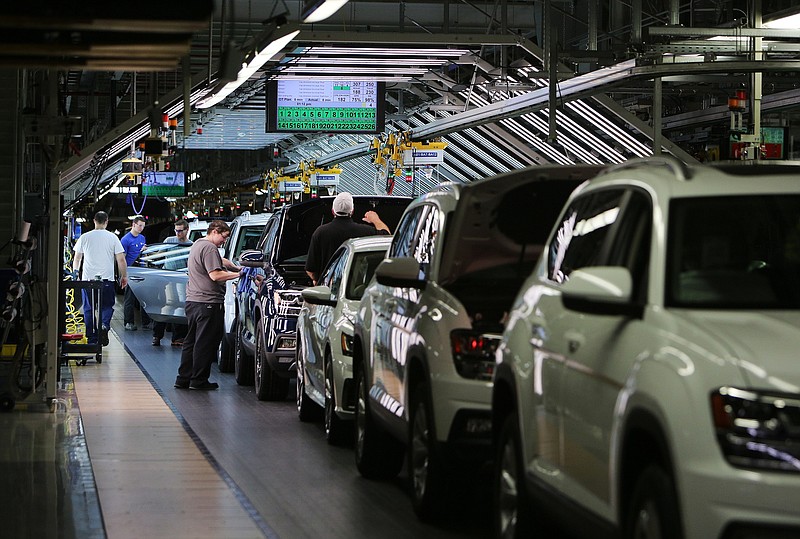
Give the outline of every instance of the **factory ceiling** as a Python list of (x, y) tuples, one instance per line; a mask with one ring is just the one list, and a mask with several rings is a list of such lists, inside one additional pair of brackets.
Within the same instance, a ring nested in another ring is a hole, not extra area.
[[(303, 2), (239, 0), (159, 3), (142, 1), (132, 7), (87, 0), (80, 2), (28, 2), (24, 7), (0, 6), (0, 65), (24, 69), (31, 88), (47, 79), (58, 96), (57, 112), (69, 140), (52, 160), (68, 200), (117, 177), (120, 163), (134, 145), (160, 125), (162, 113), (177, 119), (176, 147), (184, 162), (207, 168), (203, 177), (217, 183), (250, 181), (272, 166), (292, 167), (304, 161), (332, 162), (338, 155), (353, 163), (343, 167), (342, 185), (350, 190), (370, 192), (384, 188), (380, 169), (370, 157), (371, 135), (265, 132), (265, 83), (279, 78), (336, 78), (380, 80), (386, 84), (386, 133), (410, 133), (415, 140), (443, 139), (448, 145), (445, 163), (430, 177), (422, 173), (415, 189), (441, 179), (468, 181), (528, 164), (589, 162), (610, 163), (652, 153), (655, 144), (687, 161), (706, 140), (727, 140), (728, 100), (739, 89), (751, 90), (758, 72), (765, 123), (792, 127), (797, 115), (800, 36), (797, 23), (787, 29), (755, 30), (797, 11), (790, 0), (692, 2), (663, 0), (626, 5), (610, 0), (561, 2), (497, 1), (350, 1), (331, 18), (316, 24), (300, 23)], [(255, 49), (295, 28), (298, 32), (242, 85), (210, 108), (197, 107), (224, 86)], [(252, 152), (251, 158), (231, 160), (212, 156), (222, 152)], [(39, 118), (49, 113), (32, 100), (25, 106)], [(660, 100), (663, 119), (652, 112)]]

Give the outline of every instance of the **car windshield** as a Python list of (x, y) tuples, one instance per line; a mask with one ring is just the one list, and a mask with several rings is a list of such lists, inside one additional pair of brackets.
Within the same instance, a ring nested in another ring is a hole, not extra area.
[(183, 244), (177, 243), (160, 243), (147, 246), (141, 253), (135, 263), (136, 266), (168, 270), (185, 270), (187, 266), (187, 261), (191, 245), (187, 243)]
[(672, 200), (670, 207), (666, 302), (667, 306), (714, 309), (800, 309), (800, 195), (753, 195), (748, 196), (720, 196)]
[(189, 240), (194, 241), (206, 236), (207, 232), (207, 227), (202, 228), (196, 228), (190, 231), (189, 236)]

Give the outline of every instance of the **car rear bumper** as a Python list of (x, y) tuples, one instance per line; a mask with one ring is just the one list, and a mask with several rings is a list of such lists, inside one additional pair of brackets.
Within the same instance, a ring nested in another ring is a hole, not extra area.
[(432, 381), (433, 405), (438, 439), (447, 449), (469, 460), (480, 460), (491, 455), (491, 396), (492, 386), (491, 382), (481, 382), (462, 378), (448, 379), (443, 377)]

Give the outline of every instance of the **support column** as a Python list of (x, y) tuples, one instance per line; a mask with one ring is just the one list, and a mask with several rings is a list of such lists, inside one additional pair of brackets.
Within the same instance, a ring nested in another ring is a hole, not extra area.
[[(61, 230), (61, 221), (62, 215), (60, 191), (60, 182), (58, 176), (53, 170), (54, 163), (49, 162), (48, 179), (46, 186), (48, 212), (46, 236), (47, 250), (46, 264), (47, 298), (46, 352), (45, 395), (46, 403), (51, 404), (51, 412), (57, 395), (57, 379), (59, 364), (60, 319), (65, 315), (61, 310), (61, 291), (60, 287), (62, 276), (63, 252), (63, 238)], [(54, 69), (48, 72), (48, 80), (49, 100), (46, 111), (50, 117), (58, 116), (57, 103), (57, 73)]]
[(662, 152), (662, 141), (663, 137), (662, 130), (662, 81), (661, 77), (656, 77), (654, 80), (654, 85), (652, 111), (653, 127), (654, 132), (653, 141), (653, 155), (660, 155)]
[[(763, 72), (755, 72), (751, 74), (751, 121), (753, 128), (754, 143), (756, 147), (754, 156), (757, 160), (760, 156), (759, 148), (761, 143), (761, 104), (763, 91), (762, 82)], [(762, 42), (763, 42), (763, 37), (751, 37), (752, 49), (752, 58), (755, 62), (763, 60)], [(761, 0), (753, 0), (753, 14), (752, 19), (754, 28), (762, 28), (762, 19)]]

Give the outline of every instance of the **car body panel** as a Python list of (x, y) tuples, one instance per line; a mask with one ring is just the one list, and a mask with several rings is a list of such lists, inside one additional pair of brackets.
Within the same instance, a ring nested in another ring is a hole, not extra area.
[[(626, 470), (640, 460), (628, 456), (636, 449), (627, 443), (628, 437), (646, 432), (655, 445), (648, 453), (673, 477), (686, 539), (722, 536), (723, 530), (737, 522), (757, 526), (785, 526), (800, 530), (800, 497), (800, 464), (794, 473), (730, 465), (718, 440), (710, 397), (723, 386), (786, 396), (792, 403), (800, 400), (800, 375), (795, 354), (800, 341), (800, 304), (782, 307), (782, 297), (762, 293), (751, 270), (741, 269), (742, 286), (728, 287), (728, 270), (713, 269), (715, 279), (692, 289), (707, 262), (724, 265), (751, 250), (764, 251), (773, 278), (789, 250), (779, 247), (792, 230), (773, 228), (753, 212), (738, 211), (736, 204), (755, 204), (758, 196), (772, 196), (800, 212), (786, 197), (800, 195), (798, 175), (744, 177), (705, 167), (693, 169), (694, 178), (682, 182), (664, 168), (645, 163), (608, 171), (575, 191), (551, 235), (544, 254), (516, 297), (498, 353), (495, 393), (512, 389), (511, 394), (493, 396), (494, 403), (512, 402), (519, 421), (522, 457), (531, 488), (563, 503), (563, 510), (581, 509), (620, 531), (631, 492), (626, 487)], [(584, 306), (568, 301), (563, 293), (570, 271), (597, 278), (616, 260), (627, 260), (640, 315), (614, 314), (613, 309), (586, 298)], [(596, 265), (579, 249), (571, 261), (582, 260), (583, 266), (569, 267), (569, 249), (605, 227), (609, 232)], [(704, 227), (681, 221), (676, 209), (697, 200)], [(616, 192), (626, 191), (615, 213), (593, 211), (593, 203)], [(645, 238), (628, 240), (626, 229), (646, 230)], [(701, 246), (702, 264), (688, 254), (694, 242)], [(604, 219), (587, 218), (571, 209), (583, 207), (593, 216), (605, 215)], [(777, 216), (787, 208), (770, 206), (762, 215)], [(560, 265), (568, 271), (562, 276), (552, 271)], [(743, 220), (749, 225), (741, 232), (734, 228)], [(679, 230), (683, 240), (669, 241)], [(784, 289), (785, 295), (796, 295), (793, 287)], [(496, 427), (505, 417), (496, 412)], [(630, 204), (636, 197), (647, 205)], [(772, 302), (767, 310), (757, 302)]]
[[(456, 369), (451, 341), (451, 331), (470, 331), (496, 341), (502, 329), (504, 314), (510, 307), (520, 282), (512, 265), (532, 267), (539, 253), (535, 246), (543, 245), (558, 213), (558, 208), (578, 184), (600, 171), (598, 167), (571, 168), (539, 167), (517, 171), (465, 185), (445, 185), (419, 198), (408, 207), (385, 260), (364, 295), (356, 317), (355, 330), (363, 357), (359, 365), (366, 373), (370, 413), (381, 427), (405, 444), (409, 429), (409, 398), (416, 394), (415, 386), (423, 382), (430, 392), (436, 443), (454, 457), (483, 460), (488, 457), (489, 439), (487, 426), (491, 408), (491, 380), (462, 376)], [(393, 275), (404, 275), (408, 257), (416, 260), (420, 278), (393, 282)], [(498, 270), (512, 266), (510, 275)], [(391, 270), (391, 264), (398, 264), (398, 271)], [(505, 290), (494, 289), (502, 283)]]
[[(257, 245), (267, 221), (272, 214), (268, 213), (252, 214), (246, 211), (234, 219), (230, 224), (231, 234), (222, 247), (223, 251), (223, 257), (235, 263), (243, 251), (250, 249), (254, 249)], [(225, 283), (226, 289), (225, 293), (224, 334), (232, 346), (233, 340), (233, 332), (236, 319), (236, 304), (235, 293), (238, 282), (238, 278)]]
[[(304, 269), (311, 237), (317, 227), (333, 219), (332, 208), (334, 197), (321, 197), (277, 209), (267, 223), (256, 249), (262, 253), (262, 261), (256, 264), (262, 269), (252, 274), (237, 290), (236, 298), (242, 349), (249, 355), (254, 356), (256, 351), (256, 336), (258, 331), (265, 346), (265, 357), (269, 366), (278, 376), (289, 377), (294, 370), (295, 346), (291, 343), (296, 337), (296, 324), (302, 302), (300, 290), (310, 285), (311, 281)], [(373, 196), (354, 196), (354, 220), (358, 221), (365, 211), (375, 210), (392, 231), (410, 200), (404, 197)]]
[(340, 418), (351, 419), (353, 414), (353, 402), (345, 402), (344, 389), (346, 381), (353, 381), (352, 356), (344, 354), (342, 348), (342, 335), (353, 336), (352, 325), (361, 296), (374, 271), (374, 267), (383, 257), (391, 241), (391, 236), (375, 236), (347, 240), (334, 255), (327, 269), (320, 278), (320, 283), (330, 283), (322, 289), (335, 292), (336, 305), (313, 304), (305, 300), (298, 319), (297, 331), (302, 353), (298, 355), (298, 369), (303, 369), (305, 374), (305, 388), (309, 397), (320, 406), (325, 406), (325, 369), (324, 360), (326, 353), (330, 353), (335, 399), (335, 411)]
[(191, 244), (159, 243), (146, 246), (133, 265), (127, 268), (129, 285), (144, 309), (153, 320), (160, 322), (186, 323), (185, 313), (186, 287), (188, 276), (186, 265)]

